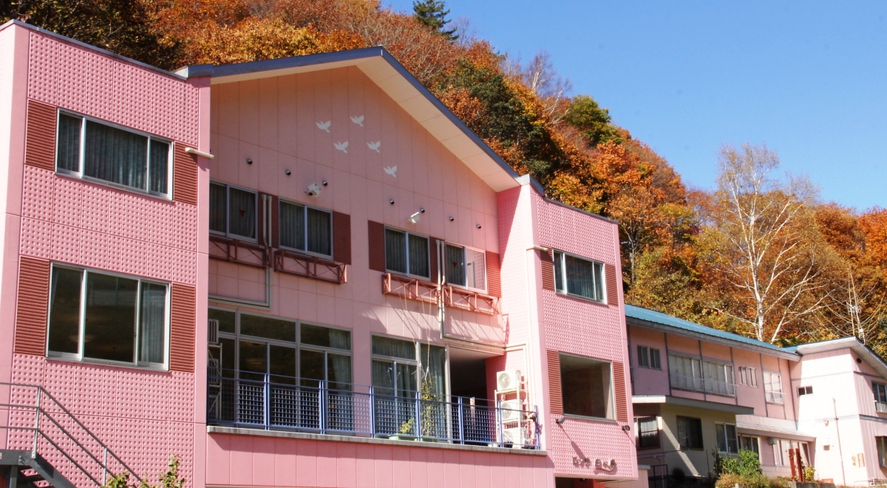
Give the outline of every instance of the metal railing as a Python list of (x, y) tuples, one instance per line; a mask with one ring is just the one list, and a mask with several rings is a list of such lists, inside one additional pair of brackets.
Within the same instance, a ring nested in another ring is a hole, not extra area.
[(397, 391), (387, 388), (336, 383), (244, 372), (224, 371), (221, 376), (210, 376), (208, 394), (208, 423), (212, 424), (276, 430), (291, 430), (323, 434), (420, 440), (482, 446), (539, 449), (539, 431), (535, 422), (536, 412), (503, 408), (503, 402), (462, 397), (451, 397), (447, 400), (428, 399), (429, 395), (416, 391)]
[(695, 376), (687, 375), (671, 372), (669, 376), (672, 388), (715, 394), (725, 396), (735, 396), (735, 383), (727, 381), (723, 381)]
[[(32, 458), (42, 457), (52, 461), (55, 467), (77, 486), (91, 483), (101, 487), (109, 477), (125, 471), (139, 484), (142, 480), (61, 403), (41, 386), (0, 382), (0, 388), (7, 389), (11, 403), (0, 403), (0, 408), (8, 409), (9, 413), (6, 425), (0, 425), (0, 429), (9, 431), (6, 449), (30, 450)], [(24, 403), (13, 403), (13, 399), (18, 399)], [(55, 465), (60, 459), (64, 465)]]

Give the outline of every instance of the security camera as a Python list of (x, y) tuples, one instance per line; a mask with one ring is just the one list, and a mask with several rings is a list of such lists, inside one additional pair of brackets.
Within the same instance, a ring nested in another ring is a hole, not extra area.
[(322, 191), (321, 187), (316, 184), (317, 183), (312, 183), (305, 192), (311, 197), (318, 196)]

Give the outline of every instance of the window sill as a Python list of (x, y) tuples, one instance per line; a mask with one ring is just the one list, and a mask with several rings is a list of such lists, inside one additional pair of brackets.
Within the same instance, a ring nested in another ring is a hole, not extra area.
[(58, 356), (54, 355), (47, 355), (46, 358), (49, 361), (55, 361), (74, 364), (78, 364), (86, 366), (97, 366), (117, 368), (124, 368), (130, 370), (142, 371), (148, 373), (169, 373), (168, 367), (159, 365), (149, 365), (143, 366), (130, 363), (107, 360), (95, 359), (79, 359), (71, 357)]
[(554, 291), (559, 296), (560, 296), (594, 304), (605, 306), (609, 306), (604, 300), (600, 299), (591, 298), (581, 295), (567, 293), (560, 291)]
[(146, 197), (152, 198), (158, 201), (169, 202), (173, 201), (172, 195), (168, 194), (153, 193), (148, 191), (100, 179), (69, 172), (56, 168), (55, 173), (56, 175), (90, 184), (111, 188)]
[(564, 413), (564, 417), (568, 419), (580, 421), (588, 421), (605, 423), (612, 424), (618, 424), (617, 420), (609, 418), (601, 417), (587, 416), (576, 414)]

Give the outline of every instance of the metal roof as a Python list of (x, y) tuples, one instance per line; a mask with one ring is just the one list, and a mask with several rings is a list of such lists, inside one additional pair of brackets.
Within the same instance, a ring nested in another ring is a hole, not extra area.
[(686, 336), (734, 347), (739, 347), (778, 356), (790, 360), (799, 361), (800, 357), (797, 353), (772, 344), (732, 333), (704, 326), (655, 311), (632, 305), (625, 305), (625, 312), (628, 325), (634, 325)]

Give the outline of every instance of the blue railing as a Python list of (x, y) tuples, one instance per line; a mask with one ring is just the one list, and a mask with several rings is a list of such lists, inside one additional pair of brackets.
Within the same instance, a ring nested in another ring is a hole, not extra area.
[(273, 430), (288, 430), (323, 434), (415, 440), (495, 447), (538, 449), (539, 435), (535, 411), (513, 409), (512, 403), (453, 396), (446, 401), (428, 398), (434, 396), (415, 391), (398, 391), (388, 388), (336, 383), (252, 373), (227, 371), (220, 376), (211, 374), (208, 379), (208, 423), (212, 424)]

